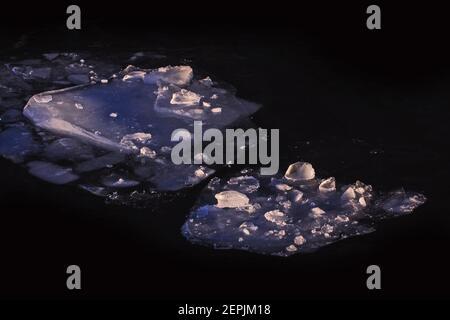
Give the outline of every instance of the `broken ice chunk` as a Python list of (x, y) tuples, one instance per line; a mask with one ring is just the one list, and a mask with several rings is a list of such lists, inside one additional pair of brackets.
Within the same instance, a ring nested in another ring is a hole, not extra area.
[(294, 244), (298, 246), (299, 246), (303, 245), (306, 241), (306, 240), (303, 236), (299, 235), (300, 236), (296, 236), (294, 239)]
[[(24, 115), (39, 127), (59, 135), (63, 135), (78, 139), (109, 151), (138, 152), (133, 148), (127, 148), (120, 144), (120, 139), (125, 136), (139, 132), (146, 132), (150, 123), (156, 140), (161, 144), (170, 142), (171, 133), (176, 129), (185, 126), (184, 122), (177, 121), (169, 117), (187, 120), (198, 119), (209, 120), (207, 127), (223, 128), (241, 117), (246, 116), (256, 111), (260, 106), (237, 98), (231, 93), (219, 88), (211, 88), (192, 80), (192, 71), (190, 67), (182, 66), (178, 67), (166, 67), (155, 70), (141, 70), (133, 69), (130, 73), (144, 75), (146, 81), (122, 81), (114, 78), (106, 84), (92, 84), (70, 88), (39, 94), (32, 97), (24, 109)], [(211, 96), (213, 93), (222, 96), (218, 98), (222, 106), (228, 110), (219, 117), (213, 117), (209, 113), (205, 113), (199, 99), (203, 96)], [(156, 78), (162, 81), (167, 85), (148, 80)], [(130, 74), (124, 71), (124, 79)], [(73, 105), (84, 107), (78, 110)], [(114, 118), (118, 113), (122, 116)], [(95, 133), (101, 131), (101, 135)]]
[(315, 172), (311, 164), (306, 162), (297, 162), (295, 163), (290, 165), (287, 170), (285, 174), (285, 178), (289, 180), (296, 181), (301, 181), (310, 180), (314, 179), (315, 175)]
[(74, 139), (68, 138), (62, 138), (53, 142), (44, 149), (45, 155), (48, 159), (56, 161), (61, 160), (83, 161), (90, 159), (94, 157), (93, 149), (88, 145), (83, 144)]
[(243, 222), (239, 227), (239, 228), (245, 235), (249, 235), (257, 231), (258, 229), (258, 227), (251, 222)]
[(409, 213), (416, 209), (416, 208), (424, 203), (426, 199), (423, 195), (419, 194), (415, 194), (410, 192), (406, 192), (402, 189), (391, 194), (380, 202), (380, 204), (384, 210), (389, 212), (396, 213)]
[(311, 209), (310, 214), (311, 217), (316, 219), (322, 217), (325, 212), (325, 211), (318, 207), (315, 207)]
[(341, 197), (342, 200), (344, 201), (348, 201), (356, 198), (356, 195), (354, 189), (353, 190), (352, 186), (349, 186), (344, 192)]
[(236, 191), (224, 191), (215, 195), (217, 202), (216, 206), (219, 208), (238, 208), (246, 206), (249, 204), (249, 199), (246, 195)]
[(53, 60), (59, 56), (59, 53), (46, 53), (42, 55), (44, 56), (44, 57), (49, 60)]
[(290, 252), (294, 252), (297, 251), (297, 247), (294, 245), (288, 245), (290, 246), (286, 247), (286, 251)]
[(252, 193), (258, 190), (259, 186), (259, 182), (255, 177), (245, 175), (247, 176), (244, 176), (234, 177), (228, 180), (228, 185), (229, 187), (234, 189), (237, 191), (245, 193)]
[(141, 148), (140, 149), (140, 155), (143, 157), (147, 157), (152, 159), (156, 158), (156, 152), (147, 147), (143, 147)]
[(172, 94), (172, 98), (170, 102), (171, 104), (188, 106), (199, 105), (199, 103), (202, 97), (194, 92), (189, 91), (185, 89), (181, 89), (181, 90)]
[(330, 192), (334, 192), (336, 189), (335, 177), (331, 177), (322, 181), (319, 185), (319, 190), (320, 192), (325, 194)]
[(80, 173), (93, 171), (111, 166), (122, 162), (125, 160), (125, 156), (120, 153), (116, 153), (112, 152), (95, 158), (84, 161), (79, 163), (75, 166), (75, 170)]
[(160, 81), (164, 82), (168, 84), (173, 84), (179, 86), (184, 86), (188, 85), (191, 81), (193, 77), (193, 69), (189, 66), (176, 66), (174, 67), (170, 66), (162, 67), (148, 73), (144, 77), (144, 82), (150, 84), (156, 84)]
[(38, 161), (33, 161), (26, 164), (29, 168), (29, 173), (45, 181), (55, 184), (65, 184), (76, 180), (80, 177), (72, 173), (72, 168), (65, 168), (48, 162)]
[(264, 214), (265, 219), (279, 226), (285, 226), (286, 224), (286, 217), (284, 213), (279, 210), (271, 210), (273, 211), (269, 211)]

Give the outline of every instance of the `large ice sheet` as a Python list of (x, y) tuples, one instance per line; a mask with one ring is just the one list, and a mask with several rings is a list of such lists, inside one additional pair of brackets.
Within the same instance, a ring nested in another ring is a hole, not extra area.
[[(247, 117), (258, 109), (259, 105), (237, 98), (233, 92), (222, 88), (209, 77), (196, 77), (190, 66), (165, 66), (153, 69), (141, 69), (130, 65), (122, 71), (116, 66), (93, 58), (85, 60), (75, 53), (49, 53), (40, 58), (9, 62), (0, 67), (0, 76), (3, 81), (0, 87), (0, 155), (17, 162), (24, 162), (30, 174), (49, 182), (61, 184), (74, 182), (92, 193), (105, 196), (118, 192), (126, 196), (134, 192), (147, 193), (151, 190), (164, 191), (175, 191), (197, 184), (215, 172), (212, 168), (201, 165), (174, 165), (170, 157), (171, 149), (176, 142), (170, 141), (172, 131), (179, 128), (193, 130), (193, 120), (203, 120), (203, 127), (226, 128), (239, 119)], [(25, 108), (21, 104), (23, 99), (28, 99)]]
[(98, 83), (42, 93), (32, 97), (24, 108), (24, 115), (37, 126), (59, 135), (69, 136), (106, 150), (131, 153), (138, 153), (138, 147), (132, 143), (122, 143), (127, 135), (150, 134), (153, 145), (161, 146), (170, 142), (171, 133), (176, 129), (192, 125), (192, 119), (205, 121), (205, 127), (224, 128), (240, 118), (250, 115), (258, 109), (258, 105), (237, 98), (228, 91), (205, 84), (201, 81), (193, 80), (193, 70), (188, 66), (165, 67), (154, 70), (143, 70), (129, 66), (118, 77), (109, 79), (107, 83)]
[(348, 185), (337, 185), (333, 177), (324, 179), (316, 178), (312, 164), (299, 162), (290, 166), (284, 176), (271, 177), (263, 176), (246, 169), (238, 176), (227, 179), (213, 178), (203, 192), (197, 205), (192, 211), (182, 229), (184, 236), (192, 242), (224, 249), (241, 249), (266, 254), (286, 256), (301, 252), (309, 252), (344, 238), (368, 233), (373, 231), (377, 221), (384, 218), (400, 216), (411, 212), (426, 201), (422, 194), (400, 190), (388, 193), (375, 193), (370, 186), (359, 181)]

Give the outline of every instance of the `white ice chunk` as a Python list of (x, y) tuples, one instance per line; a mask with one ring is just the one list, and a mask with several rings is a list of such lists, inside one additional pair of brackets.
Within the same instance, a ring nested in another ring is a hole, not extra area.
[(334, 176), (329, 178), (324, 180), (319, 184), (319, 190), (320, 192), (325, 194), (327, 193), (336, 191), (336, 184)]
[(344, 201), (348, 201), (356, 198), (356, 195), (353, 187), (351, 186), (349, 186), (344, 192), (341, 197), (342, 200)]
[(108, 186), (106, 187), (121, 188), (127, 188), (136, 186), (140, 184), (140, 183), (141, 182), (130, 179), (123, 178), (117, 175), (111, 175), (103, 178), (102, 181), (103, 185)]
[(390, 194), (390, 196), (383, 200), (381, 204), (383, 209), (388, 212), (397, 213), (409, 213), (416, 209), (416, 208), (424, 203), (426, 199), (423, 195), (419, 194), (412, 193), (408, 193), (402, 190)]
[(144, 77), (144, 82), (150, 84), (157, 84), (159, 81), (164, 82), (169, 84), (173, 84), (181, 87), (186, 86), (190, 83), (193, 77), (193, 69), (189, 66), (169, 66), (165, 67), (162, 67), (155, 70), (147, 73)]
[(245, 194), (235, 191), (224, 191), (215, 195), (217, 202), (216, 206), (219, 208), (238, 208), (243, 207), (249, 205), (249, 199)]
[(202, 97), (194, 92), (185, 89), (181, 89), (181, 90), (172, 94), (172, 98), (170, 102), (171, 104), (189, 106), (198, 106), (200, 101)]
[(312, 180), (315, 176), (315, 172), (311, 164), (306, 162), (297, 162), (295, 163), (290, 165), (287, 170), (285, 174), (285, 178), (289, 180), (298, 181)]

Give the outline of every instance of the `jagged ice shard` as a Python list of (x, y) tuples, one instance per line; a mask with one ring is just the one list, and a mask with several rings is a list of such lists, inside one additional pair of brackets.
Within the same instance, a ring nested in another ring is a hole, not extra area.
[(287, 256), (301, 252), (310, 252), (344, 238), (368, 233), (374, 231), (375, 222), (388, 217), (394, 217), (410, 213), (427, 199), (421, 194), (401, 190), (384, 194), (374, 192), (371, 186), (358, 181), (354, 184), (338, 186), (334, 178), (321, 179), (315, 177), (315, 172), (311, 164), (303, 162), (291, 164), (284, 176), (268, 177), (249, 170), (244, 170), (240, 176), (225, 179), (213, 178), (203, 192), (198, 203), (189, 216), (182, 228), (183, 235), (192, 242), (222, 249), (240, 249), (265, 254)]

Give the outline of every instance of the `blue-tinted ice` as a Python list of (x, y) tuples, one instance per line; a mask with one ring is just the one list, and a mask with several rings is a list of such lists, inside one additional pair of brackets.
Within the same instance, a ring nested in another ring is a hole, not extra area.
[[(240, 118), (248, 116), (258, 110), (258, 105), (238, 98), (229, 90), (224, 89), (209, 77), (197, 77), (190, 66), (165, 63), (165, 56), (146, 53), (136, 53), (127, 61), (135, 63), (145, 61), (145, 56), (152, 56), (152, 66), (165, 66), (152, 69), (142, 69), (130, 66), (123, 70), (120, 65), (109, 62), (105, 58), (71, 53), (50, 53), (34, 59), (14, 60), (0, 65), (0, 155), (14, 162), (23, 164), (30, 174), (54, 184), (74, 183), (91, 193), (132, 204), (136, 200), (153, 201), (153, 195), (163, 191), (177, 190), (194, 185), (214, 174), (213, 168), (197, 165), (174, 165), (170, 159), (171, 146), (170, 135), (175, 128), (190, 128), (194, 120), (203, 120), (203, 127), (226, 128)], [(389, 193), (375, 193), (371, 187), (360, 182), (350, 185), (338, 185), (333, 178), (317, 179), (312, 166), (306, 163), (296, 163), (289, 167), (284, 176), (268, 177), (249, 170), (227, 179), (213, 178), (203, 192), (183, 227), (183, 234), (192, 242), (216, 247), (248, 250), (259, 253), (286, 256), (296, 253), (311, 251), (344, 238), (371, 232), (379, 219), (407, 214), (426, 201), (423, 195), (401, 190)]]
[(195, 78), (191, 66), (166, 66), (153, 69), (141, 69), (131, 65), (120, 71), (117, 67), (101, 65), (102, 70), (111, 70), (110, 76), (96, 72), (93, 67), (75, 55), (48, 54), (42, 59), (23, 61), (16, 64), (7, 64), (2, 77), (10, 85), (2, 87), (1, 97), (26, 97), (38, 87), (64, 87), (59, 89), (31, 95), (22, 113), (34, 126), (28, 126), (16, 108), (8, 108), (0, 118), (5, 125), (0, 135), (0, 154), (16, 162), (24, 162), (32, 175), (52, 183), (61, 184), (76, 182), (83, 188), (97, 195), (107, 195), (116, 190), (143, 190), (174, 191), (197, 184), (214, 173), (214, 169), (201, 165), (174, 165), (170, 158), (171, 149), (176, 142), (170, 141), (172, 131), (179, 128), (192, 130), (193, 120), (203, 120), (203, 127), (225, 128), (240, 119), (249, 116), (258, 109), (258, 105), (238, 98), (231, 92), (220, 87), (209, 77)]
[(359, 181), (349, 185), (337, 185), (334, 178), (318, 179), (311, 164), (299, 162), (290, 166), (284, 176), (271, 177), (261, 176), (256, 172), (245, 170), (240, 175), (227, 179), (213, 178), (203, 192), (198, 203), (189, 216), (182, 229), (184, 236), (194, 243), (207, 245), (222, 249), (239, 249), (266, 254), (286, 256), (302, 252), (309, 252), (344, 238), (368, 233), (374, 231), (375, 222), (383, 218), (394, 217), (410, 213), (417, 207), (425, 202), (425, 197), (420, 194), (401, 190), (385, 194), (375, 193), (370, 186)]

